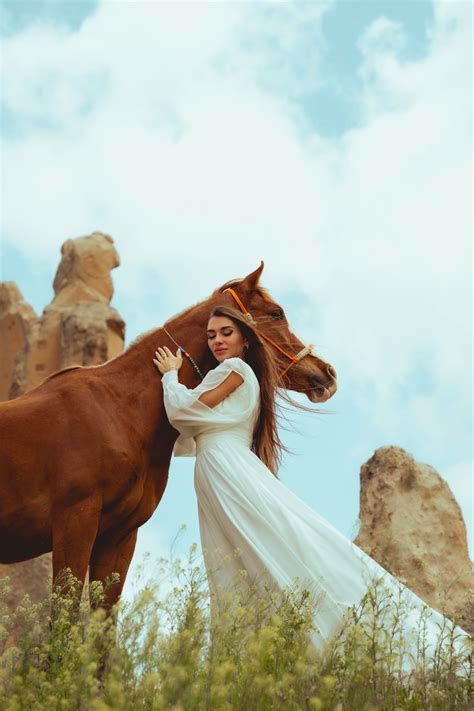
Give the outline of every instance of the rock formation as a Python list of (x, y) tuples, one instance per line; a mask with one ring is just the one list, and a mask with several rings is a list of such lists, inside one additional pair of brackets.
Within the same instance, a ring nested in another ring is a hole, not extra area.
[(9, 399), (9, 394), (18, 354), (24, 351), (38, 320), (37, 316), (32, 307), (25, 301), (16, 285), (12, 282), (0, 283), (0, 352), (1, 356), (0, 375), (0, 400)]
[(389, 446), (377, 449), (372, 457), (360, 469), (360, 531), (354, 542), (390, 572), (399, 578), (432, 607), (457, 618), (464, 629), (474, 633), (474, 623), (471, 597), (474, 587), (474, 577), (468, 553), (466, 529), (460, 508), (448, 485), (432, 466), (416, 462), (412, 456), (399, 447)]
[(2, 348), (1, 386), (0, 399), (11, 399), (39, 384), (46, 376), (57, 370), (73, 365), (92, 365), (101, 363), (122, 352), (124, 340), (124, 322), (109, 302), (114, 292), (110, 273), (120, 262), (111, 237), (95, 231), (92, 235), (67, 240), (61, 247), (62, 258), (53, 283), (55, 295), (52, 301), (44, 310), (40, 319), (24, 300), (18, 288), (11, 282), (0, 283), (0, 344)]
[[(0, 282), (0, 400), (12, 399), (38, 385), (44, 378), (57, 370), (74, 365), (92, 365), (101, 363), (117, 355), (123, 350), (125, 324), (116, 310), (109, 305), (114, 291), (110, 271), (119, 265), (120, 261), (111, 237), (98, 231), (90, 235), (68, 240), (61, 247), (62, 258), (53, 283), (55, 296), (40, 318), (23, 298), (17, 286), (12, 282)], [(10, 576), (12, 592), (8, 601), (12, 604), (28, 592), (33, 599), (40, 599), (48, 590), (48, 578), (51, 573), (51, 555), (47, 555), (15, 565), (0, 566), (0, 577)]]

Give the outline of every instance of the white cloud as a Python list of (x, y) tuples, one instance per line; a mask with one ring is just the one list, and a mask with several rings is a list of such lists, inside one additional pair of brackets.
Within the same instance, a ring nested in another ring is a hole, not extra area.
[[(332, 272), (332, 288), (323, 310), (325, 339), (338, 344), (340, 352), (354, 364), (351, 371), (353, 379), (372, 379), (383, 400), (387, 391), (393, 402), (398, 400), (397, 392), (404, 392), (400, 402), (417, 412), (416, 401), (411, 401), (409, 376), (414, 361), (422, 356), (426, 368), (433, 371), (438, 399), (455, 403), (468, 418), (470, 371), (470, 334), (466, 322), (470, 323), (470, 266), (469, 262), (471, 165), (469, 156), (470, 138), (470, 96), (469, 75), (464, 66), (469, 47), (465, 30), (461, 27), (459, 32), (452, 32), (441, 46), (435, 31), (433, 43), (438, 49), (419, 62), (402, 64), (393, 53), (389, 62), (374, 65), (375, 78), (366, 87), (366, 124), (344, 136), (341, 148), (342, 169), (337, 194), (340, 210), (333, 209), (332, 236), (325, 243), (327, 250), (326, 261), (335, 265), (337, 256), (341, 263)], [(343, 307), (345, 323), (353, 325), (348, 349), (338, 313)], [(384, 99), (378, 101), (379, 88), (384, 85)], [(369, 53), (363, 61), (372, 61)]]
[[(190, 258), (200, 260), (202, 277), (195, 286), (209, 290), (206, 263), (218, 244), (235, 244), (232, 260), (237, 270), (248, 269), (247, 248), (250, 242), (258, 256), (265, 254), (269, 240), (275, 240), (277, 258), (285, 257), (285, 245), (279, 246), (279, 236), (297, 231), (301, 244), (309, 244), (315, 233), (314, 219), (306, 219), (314, 204), (314, 191), (323, 188), (324, 171), (307, 158), (286, 104), (256, 88), (247, 65), (243, 77), (238, 68), (248, 60), (248, 51), (225, 51), (236, 63), (234, 76), (228, 62), (222, 71), (213, 63), (232, 42), (232, 34), (241, 32), (247, 8), (223, 6), (217, 14), (211, 5), (197, 11), (192, 23), (192, 42), (179, 34), (176, 26), (184, 15), (178, 6), (119, 7), (106, 4), (73, 35), (40, 26), (5, 42), (5, 64), (13, 68), (5, 77), (7, 103), (23, 122), (34, 120), (56, 128), (32, 132), (6, 144), (5, 229), (20, 245), (31, 243), (31, 214), (35, 214), (35, 241), (52, 251), (64, 235), (101, 227), (114, 235), (126, 264), (143, 263), (143, 250), (137, 253), (137, 244), (146, 246), (147, 260), (182, 262), (175, 243), (188, 239)], [(280, 21), (272, 27), (288, 33), (288, 25)], [(93, 103), (92, 94), (102, 85), (104, 93)], [(18, 208), (26, 199), (30, 207), (27, 212)], [(35, 167), (25, 175), (26, 164)]]

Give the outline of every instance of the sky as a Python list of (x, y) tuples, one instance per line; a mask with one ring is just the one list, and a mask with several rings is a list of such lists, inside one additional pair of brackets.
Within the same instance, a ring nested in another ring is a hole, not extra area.
[[(281, 481), (351, 539), (357, 532), (360, 468), (380, 446), (396, 445), (435, 469), (445, 478), (462, 508), (473, 553), (472, 465), (471, 104), (472, 7), (468, 2), (387, 1), (257, 2), (48, 1), (2, 2), (2, 176), (1, 279), (15, 281), (38, 314), (49, 303), (63, 241), (99, 230), (112, 235), (122, 263), (113, 273), (115, 292), (112, 303), (127, 323), (126, 343), (202, 298), (226, 280), (245, 276), (265, 260), (262, 283), (285, 309), (294, 332), (337, 369), (338, 393), (323, 406), (326, 414), (292, 412), (281, 437), (293, 452), (284, 456)], [(191, 459), (173, 459), (166, 494), (150, 522), (140, 530), (134, 566), (144, 554), (167, 555), (181, 523), (187, 526), (176, 548), (184, 551), (199, 535)]]

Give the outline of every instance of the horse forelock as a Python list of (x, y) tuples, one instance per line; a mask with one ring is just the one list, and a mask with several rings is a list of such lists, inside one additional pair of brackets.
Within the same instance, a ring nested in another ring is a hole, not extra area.
[(257, 285), (257, 292), (262, 296), (263, 300), (269, 302), (273, 302), (273, 300), (269, 293), (267, 289), (259, 285), (258, 287)]
[[(238, 287), (243, 281), (243, 279), (234, 279), (227, 282), (217, 289), (215, 293), (221, 293), (230, 288)], [(256, 293), (261, 296), (263, 300), (269, 302), (273, 302), (273, 300), (266, 288), (258, 284), (256, 288)]]
[(242, 283), (243, 279), (232, 279), (223, 284), (222, 286), (215, 290), (215, 294), (224, 292), (226, 289), (231, 288), (238, 286)]

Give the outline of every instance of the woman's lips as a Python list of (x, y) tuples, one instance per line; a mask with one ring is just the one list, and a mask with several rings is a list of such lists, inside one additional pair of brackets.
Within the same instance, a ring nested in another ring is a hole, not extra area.
[(226, 350), (225, 348), (221, 349), (216, 349), (215, 352), (217, 354), (227, 351)]

